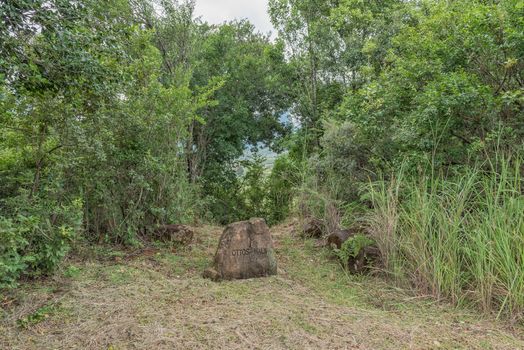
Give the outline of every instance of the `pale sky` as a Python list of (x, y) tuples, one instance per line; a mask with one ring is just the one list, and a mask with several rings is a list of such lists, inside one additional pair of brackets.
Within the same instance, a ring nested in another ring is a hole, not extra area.
[(212, 24), (219, 24), (229, 20), (246, 18), (253, 24), (254, 24), (257, 30), (263, 33), (271, 32), (275, 32), (271, 24), (267, 10), (267, 0), (196, 0), (195, 17), (201, 17), (205, 21)]

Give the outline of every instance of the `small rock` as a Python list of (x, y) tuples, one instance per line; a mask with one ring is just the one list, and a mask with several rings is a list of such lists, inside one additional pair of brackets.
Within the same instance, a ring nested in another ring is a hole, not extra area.
[(216, 270), (212, 268), (209, 268), (204, 271), (203, 276), (205, 278), (211, 279), (212, 281), (216, 281), (220, 280), (220, 276)]

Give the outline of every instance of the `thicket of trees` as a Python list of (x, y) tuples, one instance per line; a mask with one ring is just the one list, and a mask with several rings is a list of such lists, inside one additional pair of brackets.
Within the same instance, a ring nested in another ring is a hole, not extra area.
[(524, 137), (524, 4), (517, 0), (483, 1), (408, 1), (394, 0), (368, 1), (270, 0), (270, 12), (294, 72), (292, 112), (302, 120), (302, 127), (294, 137), (290, 154), (303, 169), (299, 207), (303, 214), (323, 218), (327, 227), (356, 223), (365, 226), (376, 240), (382, 255), (384, 272), (400, 284), (449, 301), (473, 303), (488, 312), (493, 311), (520, 319), (524, 310), (522, 241), (524, 237), (522, 156)]
[(250, 208), (241, 192), (242, 180), (235, 175), (235, 162), (248, 145), (267, 144), (289, 131), (278, 119), (287, 108), (286, 85), (281, 82), (287, 70), (282, 46), (269, 42), (267, 36), (256, 33), (251, 23), (240, 21), (213, 27), (193, 17), (194, 2), (158, 1), (90, 1), (56, 0), (48, 1), (14, 0), (1, 4), (0, 50), (0, 286), (12, 285), (21, 274), (36, 275), (51, 271), (66, 253), (71, 242), (81, 239), (100, 242), (138, 244), (138, 239), (159, 224), (189, 222), (202, 219), (223, 222), (251, 215)]
[[(346, 224), (359, 220), (373, 233), (383, 256), (385, 270), (399, 282), (453, 301), (468, 301), (515, 316), (524, 310), (522, 243), (524, 237), (522, 167), (524, 128), (524, 6), (521, 0), (477, 1), (327, 0), (268, 0), (268, 10), (279, 37), (272, 41), (244, 20), (213, 26), (193, 17), (193, 1), (145, 0), (12, 0), (0, 6), (0, 287), (14, 284), (21, 275), (37, 275), (53, 269), (76, 239), (136, 245), (155, 225), (200, 220), (222, 223), (251, 216), (265, 216), (272, 224), (286, 218), (294, 207), (302, 213)], [(269, 175), (261, 159), (239, 160), (247, 147), (263, 145), (282, 152)], [(283, 115), (297, 122), (296, 130), (281, 120)], [(483, 221), (486, 216), (498, 221), (494, 227)], [(482, 255), (474, 253), (489, 245)], [(246, 175), (237, 175), (242, 166)]]

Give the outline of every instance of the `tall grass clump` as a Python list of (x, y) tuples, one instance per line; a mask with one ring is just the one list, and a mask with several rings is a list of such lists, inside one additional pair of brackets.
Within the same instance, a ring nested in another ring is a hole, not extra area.
[(378, 181), (369, 185), (369, 194), (373, 209), (367, 218), (372, 233), (382, 253), (384, 268), (397, 283), (411, 286), (421, 293), (458, 304), (472, 303), (486, 312), (496, 312), (498, 316), (504, 315), (516, 319), (522, 318), (524, 307), (524, 207), (522, 159), (506, 157), (488, 165), (460, 171), (460, 175), (448, 176), (431, 171), (430, 175), (408, 176), (401, 169), (389, 180)]

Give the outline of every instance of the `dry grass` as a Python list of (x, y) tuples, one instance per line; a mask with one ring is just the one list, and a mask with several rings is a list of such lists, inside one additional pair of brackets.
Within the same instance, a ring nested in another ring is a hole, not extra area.
[(202, 269), (210, 263), (221, 231), (212, 227), (197, 227), (199, 239), (190, 249), (175, 252), (167, 247), (136, 252), (101, 251), (99, 247), (91, 251), (92, 258), (70, 259), (61, 271), (49, 280), (27, 283), (3, 300), (3, 316), (0, 322), (0, 349), (311, 349), (421, 349), (440, 348), (515, 349), (524, 348), (523, 329), (509, 329), (506, 325), (423, 299), (414, 299), (404, 292), (392, 289), (379, 280), (371, 277), (348, 277), (324, 250), (316, 247), (313, 241), (302, 241), (291, 236), (291, 226), (282, 226), (273, 229), (279, 262), (279, 275), (271, 278), (215, 283), (201, 278)]

